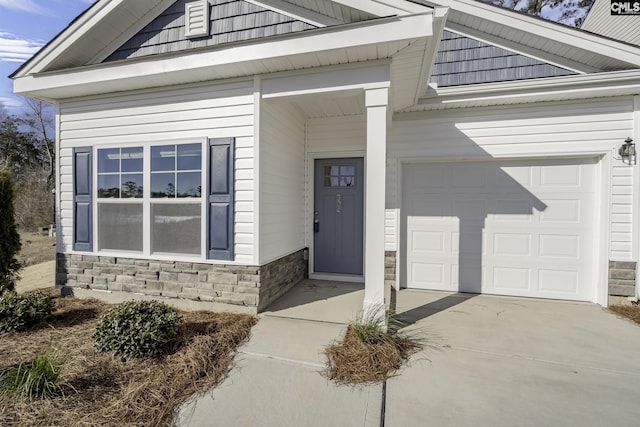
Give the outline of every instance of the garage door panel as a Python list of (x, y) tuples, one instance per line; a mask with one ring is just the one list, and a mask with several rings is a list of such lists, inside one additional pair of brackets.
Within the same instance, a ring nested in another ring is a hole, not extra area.
[(546, 209), (540, 213), (540, 222), (545, 223), (559, 223), (557, 222), (579, 224), (581, 221), (581, 213), (583, 210), (582, 201), (578, 199), (552, 199), (548, 198), (546, 201), (547, 205)]
[(494, 267), (492, 280), (494, 289), (499, 290), (524, 291), (529, 291), (531, 287), (531, 277), (532, 271), (528, 268), (506, 267)]
[(491, 169), (493, 176), (493, 180), (495, 187), (500, 189), (502, 191), (513, 191), (518, 192), (522, 188), (530, 188), (533, 183), (533, 171), (528, 168), (504, 166), (506, 167)]
[(531, 235), (527, 233), (495, 233), (493, 236), (493, 243), (492, 250), (487, 250), (486, 253), (490, 253), (494, 255), (517, 256), (531, 256)]
[[(441, 164), (405, 165), (403, 180), (403, 212), (407, 219), (404, 223), (407, 240), (404, 265), (400, 276), (407, 287), (590, 301), (595, 296), (593, 275), (596, 159), (575, 159)], [(429, 187), (423, 183), (429, 177)]]
[(562, 258), (576, 260), (580, 260), (580, 254), (581, 240), (579, 235), (542, 234), (539, 237), (539, 249), (538, 256), (543, 257)]
[(542, 292), (554, 294), (574, 294), (577, 298), (579, 295), (580, 276), (578, 272), (574, 271), (543, 269), (539, 269), (539, 284), (538, 289)]

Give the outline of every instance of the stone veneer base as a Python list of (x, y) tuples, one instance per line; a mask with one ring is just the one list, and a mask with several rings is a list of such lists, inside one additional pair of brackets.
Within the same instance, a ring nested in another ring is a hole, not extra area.
[(636, 270), (637, 266), (636, 262), (628, 261), (609, 261), (608, 288), (608, 293), (610, 297), (636, 297)]
[(199, 309), (212, 310), (226, 310), (255, 313), (261, 311), (296, 284), (308, 276), (307, 250), (303, 249), (262, 266), (245, 266), (197, 263), (177, 261), (161, 261), (119, 257), (108, 257), (85, 254), (57, 254), (56, 275), (56, 286), (64, 288), (76, 295), (118, 300), (127, 296), (142, 296), (189, 302), (183, 306), (191, 305), (195, 302), (201, 302)]

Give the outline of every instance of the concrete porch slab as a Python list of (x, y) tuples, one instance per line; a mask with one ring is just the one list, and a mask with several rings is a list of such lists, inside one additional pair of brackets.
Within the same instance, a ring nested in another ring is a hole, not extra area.
[(268, 316), (346, 324), (353, 322), (361, 311), (364, 297), (364, 285), (356, 283), (314, 280), (308, 279), (299, 283), (265, 310), (262, 314)]

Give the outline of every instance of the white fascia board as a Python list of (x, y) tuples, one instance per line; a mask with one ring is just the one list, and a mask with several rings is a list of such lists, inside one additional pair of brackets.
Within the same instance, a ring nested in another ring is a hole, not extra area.
[(433, 17), (431, 12), (416, 15), (386, 18), (308, 31), (251, 43), (230, 44), (216, 49), (185, 51), (175, 54), (144, 57), (137, 60), (126, 60), (20, 77), (14, 80), (14, 93), (50, 99), (59, 99), (101, 93), (100, 84), (117, 85), (121, 91), (145, 88), (150, 85), (146, 80), (152, 77), (175, 75), (187, 80), (187, 76), (192, 75), (194, 81), (210, 70), (226, 65), (247, 64), (275, 58), (309, 54), (314, 55), (318, 52), (386, 43), (395, 41), (408, 40), (432, 36), (432, 27)]
[(457, 105), (462, 106), (469, 103), (486, 102), (493, 104), (512, 102), (516, 99), (528, 102), (541, 101), (555, 97), (560, 94), (567, 99), (577, 98), (601, 97), (611, 95), (614, 91), (616, 95), (631, 95), (640, 94), (640, 70), (627, 70), (623, 71), (607, 72), (594, 74), (553, 77), (529, 80), (472, 85), (452, 88), (440, 88), (436, 90), (437, 95), (422, 97), (417, 105), (427, 108), (431, 107), (446, 106), (453, 109)]
[(449, 8), (442, 7), (434, 8), (434, 13), (433, 32), (434, 36), (427, 42), (423, 58), (423, 62), (421, 68), (413, 101), (413, 105), (419, 102), (419, 98), (423, 95), (424, 89), (427, 85), (433, 69), (437, 53), (439, 47)]
[(355, 64), (349, 67), (339, 66), (318, 68), (308, 71), (296, 73), (284, 73), (280, 76), (274, 77), (266, 77), (262, 79), (262, 98), (267, 99), (273, 99), (285, 97), (310, 95), (314, 94), (338, 92), (378, 88), (385, 88), (390, 86), (390, 74), (389, 61), (377, 61), (377, 64)]
[(558, 41), (581, 50), (585, 50), (632, 64), (640, 67), (640, 48), (622, 43), (593, 34), (581, 31), (555, 23), (535, 18), (509, 10), (485, 4), (475, 0), (432, 0), (435, 3), (450, 7), (456, 11), (504, 26), (513, 28), (540, 37)]
[(282, 0), (244, 0), (250, 3), (296, 19), (318, 27), (323, 27), (344, 24), (345, 22), (332, 17), (327, 16)]
[(347, 6), (351, 8), (369, 13), (373, 15), (381, 17), (399, 15), (415, 14), (422, 13), (432, 8), (427, 6), (418, 4), (405, 0), (332, 0), (335, 2)]

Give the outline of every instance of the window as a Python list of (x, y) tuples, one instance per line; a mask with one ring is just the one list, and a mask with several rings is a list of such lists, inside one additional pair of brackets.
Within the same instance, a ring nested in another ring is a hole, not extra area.
[(356, 185), (356, 169), (354, 165), (347, 165), (343, 166), (324, 166), (324, 187), (351, 187)]
[(152, 232), (151, 253), (173, 253), (199, 255), (201, 251), (202, 161), (202, 144), (179, 144), (156, 146), (151, 147), (151, 200)]
[(234, 260), (234, 230), (235, 226), (234, 205), (234, 138), (216, 138), (198, 142), (188, 141), (178, 144), (148, 144), (137, 146), (95, 148), (90, 146), (74, 148), (72, 154), (73, 186), (73, 250), (83, 252), (108, 252), (117, 251), (138, 253), (148, 256), (156, 254), (169, 259), (174, 255), (230, 261)]
[(143, 178), (143, 147), (133, 147), (129, 148), (98, 149), (98, 204), (97, 208), (98, 222), (99, 250), (121, 250), (143, 252), (143, 204), (142, 200), (144, 191)]
[(200, 144), (186, 144), (182, 145), (170, 145), (151, 147), (151, 198), (174, 198), (201, 197), (201, 174), (202, 157)]

